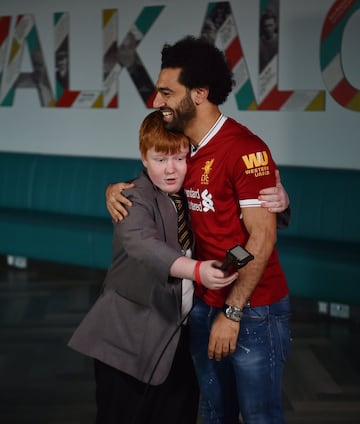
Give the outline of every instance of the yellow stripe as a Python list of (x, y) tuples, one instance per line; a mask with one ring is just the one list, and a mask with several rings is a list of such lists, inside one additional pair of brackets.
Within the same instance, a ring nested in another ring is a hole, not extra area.
[(115, 14), (117, 10), (115, 9), (105, 9), (103, 12), (103, 27), (105, 27), (114, 15)]

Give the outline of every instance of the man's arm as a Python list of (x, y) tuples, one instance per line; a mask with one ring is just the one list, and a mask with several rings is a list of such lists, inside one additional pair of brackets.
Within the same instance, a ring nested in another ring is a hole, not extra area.
[(118, 182), (120, 183), (116, 183), (108, 185), (105, 192), (106, 204), (108, 210), (114, 222), (118, 222), (128, 215), (128, 210), (127, 212), (126, 206), (131, 207), (133, 203), (126, 198), (126, 197), (121, 194), (123, 190), (134, 187), (133, 183)]
[[(289, 198), (287, 193), (281, 183), (279, 171), (277, 169), (276, 174), (276, 186), (260, 190), (259, 199), (262, 203), (262, 207), (267, 209), (271, 212), (279, 213), (278, 218), (278, 228), (287, 228), (290, 219)], [(122, 182), (111, 184), (107, 187), (105, 194), (106, 198), (106, 205), (109, 213), (115, 222), (121, 221), (122, 219), (128, 215), (127, 207), (131, 206), (131, 202), (124, 196), (120, 193), (127, 188), (132, 187), (134, 185)]]
[[(239, 276), (227, 298), (225, 303), (242, 308), (245, 306), (253, 291), (257, 285), (265, 269), (276, 242), (276, 215), (263, 208), (243, 208), (242, 212), (244, 223), (249, 234), (249, 238), (245, 248), (254, 255), (254, 260), (250, 262), (243, 268), (239, 270)], [(235, 351), (236, 347), (236, 343), (240, 328), (240, 322), (235, 322), (225, 317), (224, 313), (219, 313), (213, 324), (210, 335), (209, 341), (208, 352), (209, 358), (214, 358), (219, 361), (224, 356)]]

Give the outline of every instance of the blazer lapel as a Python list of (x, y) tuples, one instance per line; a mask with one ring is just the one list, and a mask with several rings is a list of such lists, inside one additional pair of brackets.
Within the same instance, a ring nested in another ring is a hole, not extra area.
[[(165, 238), (166, 243), (176, 250), (180, 252), (181, 250), (180, 246), (177, 239), (177, 232), (178, 234), (177, 225), (177, 212), (170, 198), (166, 194), (162, 192), (158, 192), (157, 199), (158, 207), (161, 212), (163, 223), (163, 227)], [(179, 308), (179, 313), (181, 313), (182, 297), (182, 283), (178, 284), (174, 284), (174, 289), (178, 300)]]

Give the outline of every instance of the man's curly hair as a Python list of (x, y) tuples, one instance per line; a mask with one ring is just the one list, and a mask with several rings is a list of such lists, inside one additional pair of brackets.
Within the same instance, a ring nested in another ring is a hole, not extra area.
[(162, 50), (162, 58), (161, 69), (168, 68), (182, 68), (179, 77), (179, 83), (190, 89), (204, 87), (208, 88), (209, 92), (208, 99), (213, 104), (218, 105), (223, 104), (232, 90), (233, 84), (233, 75), (227, 63), (223, 52), (203, 38), (196, 38), (192, 36), (187, 36), (173, 45), (165, 44)]

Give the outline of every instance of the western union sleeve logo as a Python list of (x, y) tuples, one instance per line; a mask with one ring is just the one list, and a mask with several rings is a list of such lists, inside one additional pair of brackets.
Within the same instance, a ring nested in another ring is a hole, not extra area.
[(243, 155), (242, 158), (248, 170), (268, 165), (268, 155), (266, 151), (252, 153), (248, 155)]

